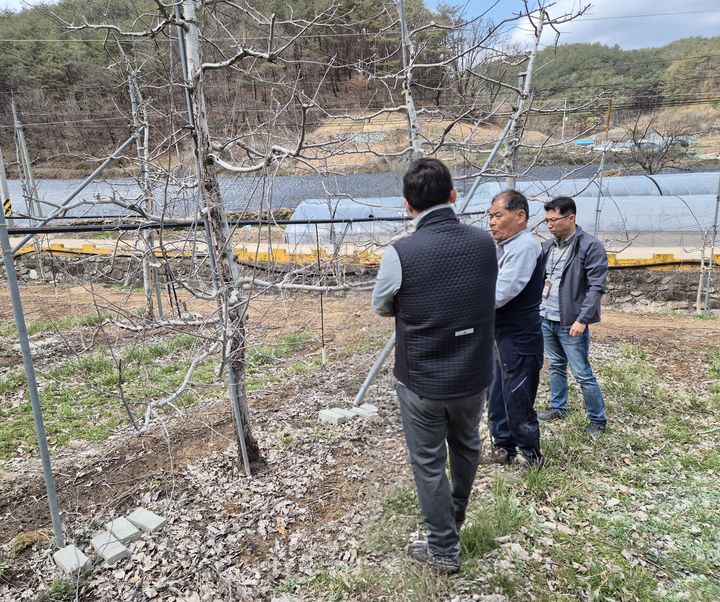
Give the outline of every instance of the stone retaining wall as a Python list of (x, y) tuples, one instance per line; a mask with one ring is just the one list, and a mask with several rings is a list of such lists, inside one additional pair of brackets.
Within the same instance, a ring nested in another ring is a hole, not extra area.
[[(693, 309), (695, 306), (701, 273), (700, 269), (678, 270), (664, 270), (626, 269), (611, 269), (608, 278), (608, 289), (605, 299), (605, 303), (614, 305), (627, 303), (655, 305), (660, 304), (666, 304), (672, 309)], [(720, 308), (720, 273), (715, 271), (709, 304), (711, 308)]]

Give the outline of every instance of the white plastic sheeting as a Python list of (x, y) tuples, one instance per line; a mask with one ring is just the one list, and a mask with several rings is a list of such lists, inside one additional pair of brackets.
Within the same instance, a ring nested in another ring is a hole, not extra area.
[[(703, 232), (712, 227), (716, 200), (715, 195), (694, 195), (686, 197), (674, 196), (659, 197), (655, 196), (601, 197), (599, 223), (598, 230), (602, 232)], [(577, 223), (592, 232), (596, 217), (597, 199), (586, 197), (575, 198), (577, 209)], [(543, 202), (532, 200), (530, 204), (530, 227), (535, 226), (541, 223), (545, 216)]]
[[(599, 181), (578, 179), (519, 182), (518, 189), (530, 199), (530, 226), (538, 226), (544, 217), (543, 203), (555, 196), (573, 196), (578, 208), (577, 222), (590, 232), (594, 230), (597, 215), (596, 208), (600, 207), (598, 232), (610, 233), (687, 232), (701, 234), (712, 228), (720, 173), (692, 173), (688, 174), (663, 174), (651, 176), (627, 176), (604, 178), (598, 206)], [(286, 227), (285, 243), (316, 243), (316, 228), (321, 241), (351, 242), (373, 240), (385, 240), (401, 226), (400, 220), (396, 221), (353, 223), (354, 219), (377, 217), (400, 217), (405, 215), (401, 196), (369, 199), (332, 198), (306, 200), (299, 205), (291, 219), (301, 221), (334, 219), (347, 220), (342, 224), (291, 224)], [(480, 185), (465, 211), (477, 213), (487, 210), (493, 196), (504, 189), (504, 185), (496, 182), (488, 182)], [(487, 220), (479, 216), (470, 220), (481, 227), (487, 227)], [(539, 233), (546, 232), (546, 228), (540, 224)]]
[(316, 243), (316, 233), (321, 241), (351, 242), (359, 240), (375, 240), (385, 238), (397, 230), (402, 221), (353, 222), (352, 220), (372, 218), (403, 218), (406, 214), (401, 196), (369, 199), (332, 198), (326, 199), (308, 199), (299, 204), (291, 219), (300, 222), (318, 220), (344, 220), (345, 223), (309, 224), (288, 224), (285, 230), (285, 243)]
[[(602, 187), (601, 196), (613, 197), (622, 196), (677, 196), (713, 194), (717, 192), (720, 173), (703, 173), (663, 174), (652, 175), (604, 177), (601, 183), (599, 178), (593, 179), (584, 178), (560, 180), (522, 181), (517, 183), (517, 189), (529, 198), (536, 198), (540, 200), (561, 196), (597, 198), (599, 188)], [(506, 188), (503, 182), (490, 181), (480, 185), (473, 197), (473, 202), (477, 199), (490, 199)]]

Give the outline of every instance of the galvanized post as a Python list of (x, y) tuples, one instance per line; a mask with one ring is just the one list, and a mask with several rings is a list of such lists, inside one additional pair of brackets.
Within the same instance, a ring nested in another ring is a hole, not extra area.
[[(125, 149), (133, 143), (135, 139), (133, 135), (120, 145), (111, 156), (106, 159), (103, 163), (75, 188), (70, 194), (50, 216), (40, 219), (38, 226), (43, 226), (59, 215), (66, 206), (106, 169), (110, 164), (121, 156)], [(22, 238), (20, 242), (13, 247), (13, 254), (20, 250), (35, 234), (29, 234)]]
[(14, 99), (11, 103), (11, 109), (13, 118), (17, 150), (18, 159), (23, 175), (23, 184), (28, 212), (31, 217), (43, 217), (43, 210), (40, 202), (37, 196), (37, 185), (32, 172), (32, 167), (24, 135), (22, 124), (18, 116)]
[[(2, 246), (4, 263), (22, 355), (28, 390), (32, 407), (47, 494), (55, 541), (58, 548), (64, 547), (64, 540), (57, 502), (56, 491), (44, 425), (27, 329), (24, 316), (15, 267), (12, 247), (9, 236), (7, 222), (4, 212), (0, 212), (0, 245)], [(0, 191), (4, 200), (9, 198), (9, 194), (4, 166), (0, 153)]]
[(720, 212), (720, 180), (719, 180), (715, 211), (713, 223), (713, 232), (710, 249), (710, 254), (708, 262), (708, 267), (704, 303), (704, 314), (709, 315), (709, 298), (712, 285), (712, 278), (714, 266), (714, 256), (717, 239), (718, 227), (718, 219)]
[(602, 152), (598, 175), (599, 179), (597, 201), (596, 199), (595, 219), (593, 235), (596, 238), (598, 234), (601, 212), (601, 204), (602, 190), (605, 154), (606, 150), (604, 148)]
[(354, 400), (352, 405), (357, 406), (361, 405), (363, 399), (369, 387), (382, 367), (382, 366), (395, 345), (396, 337), (395, 331), (393, 332), (383, 349), (374, 362)]
[(463, 213), (467, 208), (480, 183), (482, 178), (494, 159), (501, 146), (508, 134), (513, 123), (513, 119), (511, 117), (508, 121), (501, 135), (496, 142), (480, 171), (473, 183), (470, 190), (466, 195), (460, 208), (459, 213)]

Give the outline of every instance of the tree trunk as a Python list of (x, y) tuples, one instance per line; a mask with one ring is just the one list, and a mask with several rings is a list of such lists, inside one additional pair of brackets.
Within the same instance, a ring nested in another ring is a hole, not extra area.
[(251, 432), (245, 383), (245, 346), (246, 342), (245, 311), (246, 304), (242, 296), (242, 289), (239, 285), (240, 269), (233, 252), (227, 216), (224, 209), (217, 178), (218, 169), (210, 157), (211, 147), (205, 102), (199, 46), (199, 37), (194, 0), (185, 0), (183, 5), (185, 19), (187, 24), (186, 37), (188, 60), (188, 71), (191, 87), (194, 118), (194, 133), (196, 137), (199, 169), (199, 183), (204, 197), (213, 248), (207, 251), (215, 253), (224, 332), (224, 348), (232, 397), (236, 397), (234, 410), (242, 433), (238, 432), (238, 438), (244, 437), (244, 442), (239, 440), (240, 447), (246, 447), (248, 458), (252, 463), (262, 460), (258, 444)]

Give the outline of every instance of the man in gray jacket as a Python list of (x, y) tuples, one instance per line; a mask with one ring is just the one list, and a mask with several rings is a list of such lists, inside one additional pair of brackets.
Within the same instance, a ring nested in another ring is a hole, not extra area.
[(605, 291), (608, 266), (606, 251), (600, 241), (582, 230), (576, 223), (576, 205), (571, 197), (558, 197), (545, 204), (546, 224), (553, 237), (542, 245), (545, 264), (545, 279), (541, 309), (544, 345), (549, 364), (551, 397), (549, 411), (538, 414), (540, 420), (562, 419), (567, 411), (567, 369), (568, 363), (580, 388), (590, 422), (586, 432), (593, 438), (603, 433), (606, 427), (605, 405), (602, 393), (589, 362), (589, 325), (600, 321), (601, 298)]

